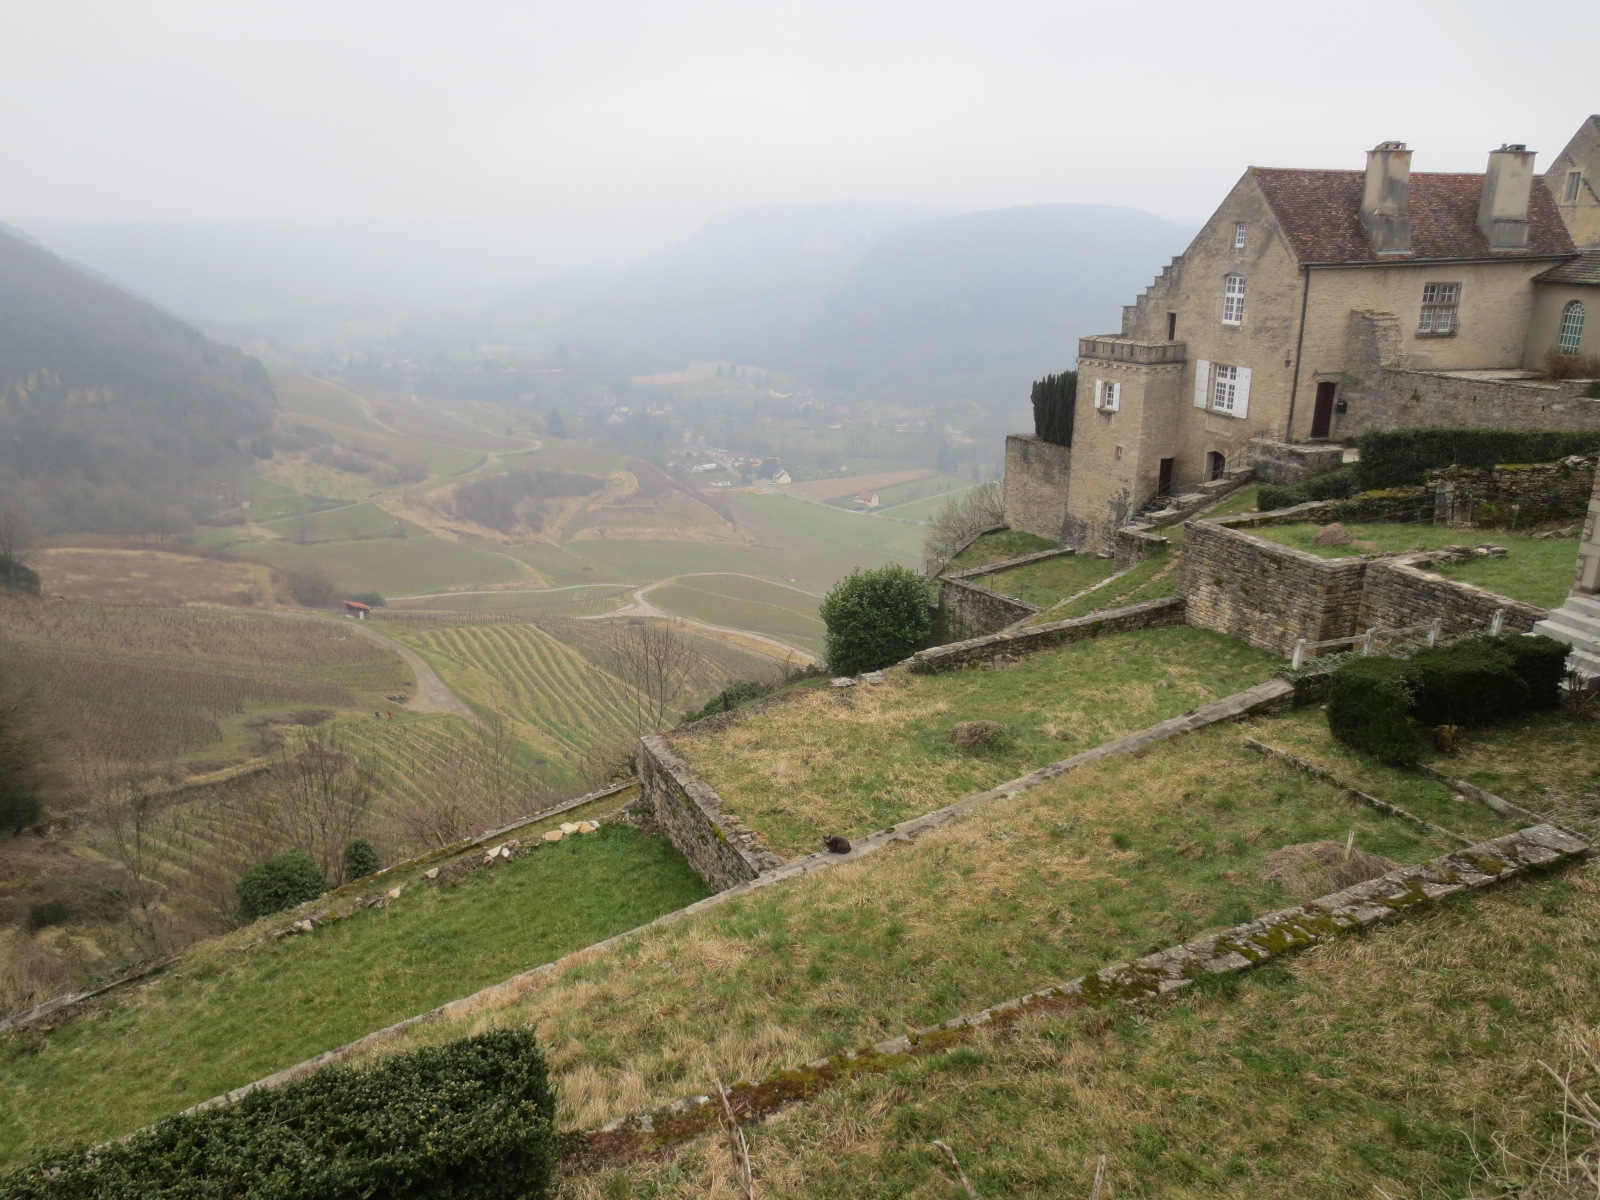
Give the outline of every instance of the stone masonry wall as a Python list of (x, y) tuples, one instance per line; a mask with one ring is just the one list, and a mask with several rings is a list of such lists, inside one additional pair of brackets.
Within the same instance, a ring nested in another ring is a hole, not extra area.
[(1494, 593), (1483, 588), (1426, 571), (1435, 555), (1424, 553), (1374, 561), (1367, 565), (1356, 623), (1359, 628), (1406, 628), (1441, 618), (1445, 634), (1487, 629), (1497, 610), (1504, 610), (1504, 632), (1531, 632), (1535, 623), (1548, 615), (1545, 609)]
[(1435, 494), (1434, 522), (1459, 527), (1515, 527), (1542, 522), (1581, 519), (1587, 510), (1595, 478), (1596, 458), (1574, 456), (1559, 462), (1474, 468), (1455, 466), (1429, 471), (1427, 476)]
[(1067, 502), (1072, 463), (1072, 449), (1046, 442), (1031, 434), (1017, 434), (1006, 437), (1004, 484), (1004, 513), (1008, 527), (1063, 542), (1068, 523)]
[(640, 775), (643, 796), (658, 827), (714, 893), (752, 880), (782, 864), (782, 859), (767, 849), (760, 836), (724, 809), (717, 793), (657, 734), (640, 738)]
[(1326, 443), (1287, 443), (1257, 438), (1248, 444), (1248, 460), (1259, 480), (1272, 485), (1292, 484), (1335, 469), (1342, 465), (1344, 449), (1343, 445)]
[(964, 579), (947, 577), (940, 580), (939, 598), (933, 621), (933, 638), (938, 644), (969, 639), (993, 633), (1041, 611), (1038, 606), (994, 591)]
[(1481, 379), (1386, 367), (1375, 372), (1370, 384), (1362, 390), (1361, 402), (1339, 420), (1338, 435), (1347, 437), (1372, 429), (1433, 427), (1532, 429), (1563, 431), (1584, 431), (1600, 428), (1600, 400), (1583, 397), (1584, 382), (1530, 382)]
[(1179, 574), (1178, 594), (1186, 600), (1188, 623), (1227, 634), (1271, 652), (1288, 655), (1299, 638), (1318, 641), (1352, 634), (1358, 613), (1367, 563), (1360, 557), (1329, 559), (1254, 536), (1231, 525), (1252, 519), (1238, 518), (1232, 521), (1191, 521), (1186, 526), (1186, 542)]
[(1184, 604), (1180, 598), (1167, 597), (1076, 619), (1045, 624), (1018, 630), (1007, 630), (969, 640), (918, 651), (907, 667), (913, 673), (932, 674), (985, 662), (998, 656), (1011, 657), (1106, 634), (1184, 624)]

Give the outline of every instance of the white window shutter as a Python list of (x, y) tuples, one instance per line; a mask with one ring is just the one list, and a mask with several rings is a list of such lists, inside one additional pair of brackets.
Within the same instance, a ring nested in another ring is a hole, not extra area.
[(1209, 392), (1210, 386), (1211, 364), (1209, 360), (1200, 359), (1196, 361), (1195, 370), (1194, 407), (1207, 408), (1209, 404)]
[(1093, 405), (1096, 410), (1102, 409), (1103, 389), (1104, 385), (1102, 380), (1097, 378), (1094, 380)]
[(1238, 376), (1234, 411), (1233, 415), (1239, 418), (1244, 418), (1248, 416), (1250, 391), (1251, 369), (1240, 366), (1238, 370)]

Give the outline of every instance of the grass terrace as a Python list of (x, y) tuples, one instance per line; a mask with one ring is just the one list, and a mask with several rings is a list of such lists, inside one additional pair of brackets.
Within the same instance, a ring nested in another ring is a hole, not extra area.
[(1008, 529), (980, 536), (951, 561), (949, 569), (955, 571), (987, 566), (1014, 558), (1060, 547), (1058, 542), (1024, 531)]
[[(830, 833), (855, 837), (947, 805), (962, 797), (1260, 682), (1280, 664), (1270, 655), (1209, 631), (1180, 627), (1104, 637), (1026, 656), (1005, 671), (969, 670), (930, 676), (891, 670), (882, 686), (808, 689), (715, 732), (684, 734), (674, 744), (740, 817), (765, 836), (775, 852), (788, 857), (813, 852)], [(947, 739), (952, 725), (971, 720), (998, 720), (1013, 732), (1007, 744), (983, 755), (959, 751)]]
[(1047, 606), (1074, 595), (1110, 576), (1116, 570), (1113, 561), (1089, 555), (1074, 554), (1028, 564), (978, 578), (974, 582), (998, 592), (1038, 605)]
[[(1089, 1196), (1098, 1155), (1108, 1156), (1107, 1195), (1182, 1200), (1348, 1200), (1353, 1197), (1577, 1196), (1581, 1190), (1544, 1189), (1522, 1163), (1496, 1178), (1495, 1134), (1525, 1160), (1540, 1162), (1561, 1137), (1560, 1094), (1540, 1060), (1564, 1071), (1590, 1049), (1600, 1017), (1600, 880), (1590, 867), (1472, 897), (1239, 977), (1191, 988), (1168, 1004), (1135, 1012), (1033, 1018), (883, 1075), (869, 1075), (746, 1131), (758, 1194), (809, 1200), (874, 1200), (887, 1196), (941, 1199), (963, 1194), (930, 1141), (949, 1142), (982, 1196), (1037, 1200)], [(739, 1193), (725, 1138), (709, 1136), (671, 1157), (566, 1180), (564, 1194), (573, 1200), (736, 1199)]]
[(1285, 844), (1355, 837), (1356, 845), (1399, 861), (1418, 861), (1453, 846), (1343, 798), (1335, 790), (1243, 749), (1238, 727), (1223, 724), (1136, 755), (1097, 763), (1028, 792), (984, 807), (911, 843), (738, 898), (670, 926), (651, 929), (611, 951), (484, 997), (476, 1014), (409, 1034), (406, 1041), (440, 1041), (501, 1023), (534, 1023), (563, 1090), (563, 1126), (586, 1127), (700, 1090), (714, 1078), (749, 1079), (967, 1012), (1306, 898), (1260, 879), (1265, 854)]
[[(598, 832), (543, 846), (528, 856), (435, 889), (414, 882), (400, 900), (381, 910), (367, 910), (310, 934), (241, 950), (216, 945), (191, 952), (177, 972), (147, 989), (123, 992), (103, 1008), (50, 1031), (26, 1030), (0, 1037), (0, 1162), (8, 1163), (74, 1141), (110, 1138), (373, 1031), (643, 923), (705, 896), (704, 886), (664, 839), (644, 837), (626, 825), (606, 825)], [(269, 917), (252, 932), (274, 927)]]
[[(1467, 530), (1431, 525), (1394, 523), (1352, 523), (1345, 526), (1357, 542), (1373, 542), (1385, 553), (1435, 549), (1451, 545), (1476, 545), (1486, 541), (1507, 547), (1508, 555), (1503, 559), (1475, 559), (1458, 565), (1438, 568), (1438, 573), (1482, 587), (1509, 597), (1551, 609), (1562, 604), (1571, 586), (1579, 542), (1574, 538), (1538, 539), (1529, 534), (1502, 530)], [(1322, 524), (1289, 524), (1249, 529), (1252, 534), (1325, 557), (1336, 558), (1361, 553), (1364, 548), (1348, 546), (1319, 547), (1312, 543)]]

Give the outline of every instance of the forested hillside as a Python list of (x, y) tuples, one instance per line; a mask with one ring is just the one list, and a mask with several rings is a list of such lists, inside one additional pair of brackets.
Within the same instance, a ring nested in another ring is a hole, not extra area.
[(253, 442), (267, 434), (276, 404), (269, 379), (257, 360), (211, 341), (195, 329), (23, 239), (0, 231), (0, 497), (24, 507), (40, 532), (149, 533), (180, 527), (215, 502), (198, 473), (245, 459)]

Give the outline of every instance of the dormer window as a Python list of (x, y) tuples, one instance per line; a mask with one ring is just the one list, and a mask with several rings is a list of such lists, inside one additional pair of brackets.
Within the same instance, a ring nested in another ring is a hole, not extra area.
[(1423, 300), (1418, 329), (1418, 335), (1438, 336), (1453, 335), (1459, 331), (1458, 309), (1461, 291), (1461, 283), (1429, 283), (1424, 286)]
[(1245, 295), (1245, 278), (1240, 275), (1226, 275), (1224, 281), (1222, 323), (1226, 325), (1242, 325), (1244, 315)]
[(1582, 170), (1574, 170), (1567, 173), (1564, 204), (1574, 204), (1578, 201), (1582, 184)]
[(1234, 238), (1233, 245), (1235, 249), (1241, 249), (1245, 248), (1246, 238), (1246, 223), (1240, 222), (1235, 224), (1234, 229)]

